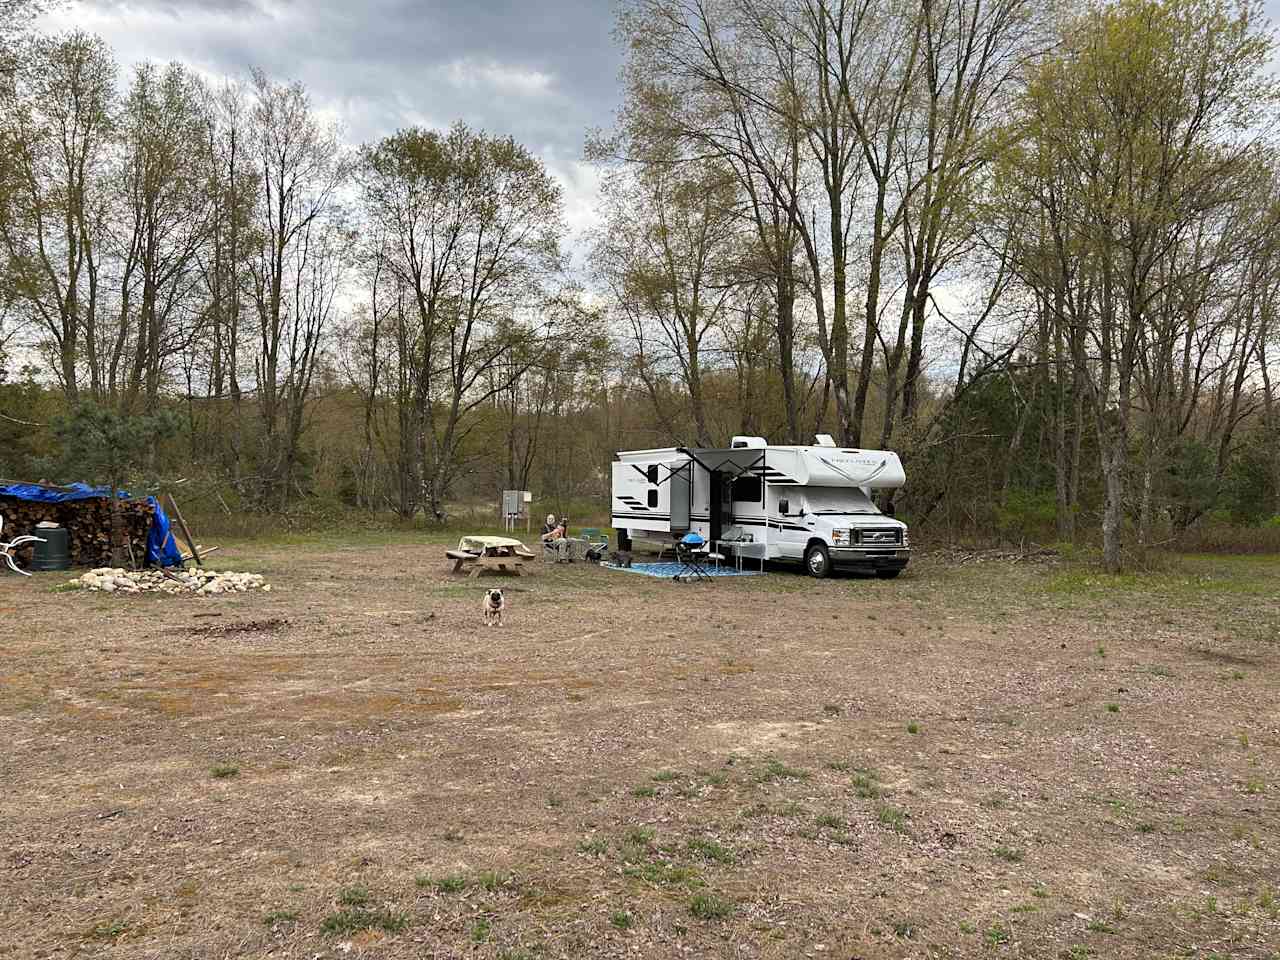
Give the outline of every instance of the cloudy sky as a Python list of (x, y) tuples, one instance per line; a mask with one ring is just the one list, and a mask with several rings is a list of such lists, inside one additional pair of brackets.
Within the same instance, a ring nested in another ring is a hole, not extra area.
[(182, 61), (210, 75), (244, 76), (256, 65), (279, 79), (299, 79), (312, 91), (318, 105), (342, 121), (353, 144), (375, 139), (408, 125), (446, 127), (459, 118), (495, 134), (512, 135), (532, 149), (564, 183), (568, 218), (575, 231), (591, 223), (596, 180), (581, 158), (587, 128), (610, 125), (618, 99), (621, 54), (612, 38), (613, 0), (75, 0), (45, 21), (52, 30), (78, 26), (104, 36), (124, 68), (144, 59)]
[[(53, 30), (79, 26), (104, 36), (125, 68), (143, 59), (180, 60), (208, 74), (243, 76), (255, 65), (282, 79), (303, 80), (323, 109), (344, 122), (352, 144), (372, 140), (407, 125), (446, 127), (458, 118), (494, 134), (512, 135), (535, 151), (564, 184), (568, 219), (575, 232), (592, 224), (596, 185), (592, 170), (581, 161), (585, 133), (590, 127), (609, 126), (618, 103), (621, 54), (611, 36), (615, 0), (70, 0), (44, 24)], [(1280, 20), (1280, 0), (1264, 0), (1272, 21)]]

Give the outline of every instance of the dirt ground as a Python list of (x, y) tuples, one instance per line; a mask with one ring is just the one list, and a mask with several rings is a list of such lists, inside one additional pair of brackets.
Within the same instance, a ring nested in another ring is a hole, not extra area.
[(164, 599), (55, 591), (65, 575), (0, 580), (0, 957), (571, 958), (1280, 957), (1280, 559), (1183, 558), (1161, 573), (1110, 579), (1073, 564), (920, 558), (895, 582), (846, 577), (817, 582), (791, 572), (687, 586), (573, 563), (502, 581), (510, 604), (505, 628), (481, 627), (481, 581), (450, 577), (440, 547), (402, 537), (343, 546), (338, 540), (228, 547), (214, 566), (267, 573), (272, 593)]

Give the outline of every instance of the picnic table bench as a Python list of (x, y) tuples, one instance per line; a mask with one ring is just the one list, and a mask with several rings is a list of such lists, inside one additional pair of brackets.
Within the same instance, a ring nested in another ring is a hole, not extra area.
[(536, 559), (536, 554), (530, 551), (519, 541), (501, 537), (462, 537), (458, 548), (445, 551), (447, 558), (454, 561), (453, 573), (459, 573), (469, 569), (469, 578), (475, 578), (483, 571), (501, 570), (519, 576), (524, 563), (527, 559)]

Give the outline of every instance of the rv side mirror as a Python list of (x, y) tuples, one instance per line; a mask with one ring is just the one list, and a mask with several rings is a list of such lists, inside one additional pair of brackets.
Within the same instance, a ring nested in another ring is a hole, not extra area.
[(896, 509), (892, 500), (885, 504), (884, 513), (890, 517), (896, 517)]
[(789, 514), (789, 502), (786, 498), (779, 501), (779, 508), (780, 514), (785, 516)]

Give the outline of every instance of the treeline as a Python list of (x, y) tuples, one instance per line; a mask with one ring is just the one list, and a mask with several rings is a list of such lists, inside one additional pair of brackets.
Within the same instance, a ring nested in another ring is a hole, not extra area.
[(627, 0), (617, 26), (628, 53), (617, 125), (588, 137), (587, 153), (603, 172), (598, 226), (586, 239), (567, 235), (560, 184), (525, 146), (466, 127), (402, 130), (378, 142), (351, 148), (300, 86), (263, 75), (211, 84), (181, 64), (143, 64), (124, 77), (102, 41), (89, 35), (0, 35), (0, 475), (32, 476), (53, 461), (52, 418), (86, 402), (139, 418), (162, 408), (181, 413), (183, 428), (136, 469), (199, 476), (246, 503), (277, 511), (314, 496), (431, 520), (514, 487), (566, 505), (603, 504), (614, 450), (676, 443), (723, 444), (736, 432), (801, 443), (824, 431), (850, 446), (890, 447), (902, 453), (910, 481), (894, 505), (911, 522), (961, 533), (1082, 539), (1101, 529), (1108, 567), (1214, 517), (1259, 524), (1280, 513), (1280, 413), (1274, 388), (1280, 270), (1274, 229), (1280, 212), (1270, 31), (1255, 4), (1186, 0), (1120, 0), (1065, 14), (1025, 0)]
[(616, 129), (592, 142), (593, 154), (609, 167), (607, 216), (593, 258), (642, 384), (675, 379), (685, 388), (675, 409), (652, 403), (673, 434), (710, 441), (702, 383), (711, 370), (739, 381), (746, 430), (761, 372), (777, 374), (786, 415), (773, 434), (800, 440), (816, 424), (827, 425), (845, 445), (894, 447), (903, 454), (910, 482), (900, 505), (917, 521), (967, 510), (976, 529), (1020, 514), (1047, 514), (1063, 541), (1100, 521), (1106, 566), (1118, 569), (1128, 529), (1137, 548), (1176, 536), (1216, 508), (1250, 519), (1280, 512), (1280, 423), (1275, 395), (1278, 175), (1274, 136), (1278, 99), (1269, 65), (1275, 46), (1259, 5), (1245, 0), (1117, 0), (1070, 11), (1030, 0), (630, 0), (618, 29), (627, 46), (626, 100)]

